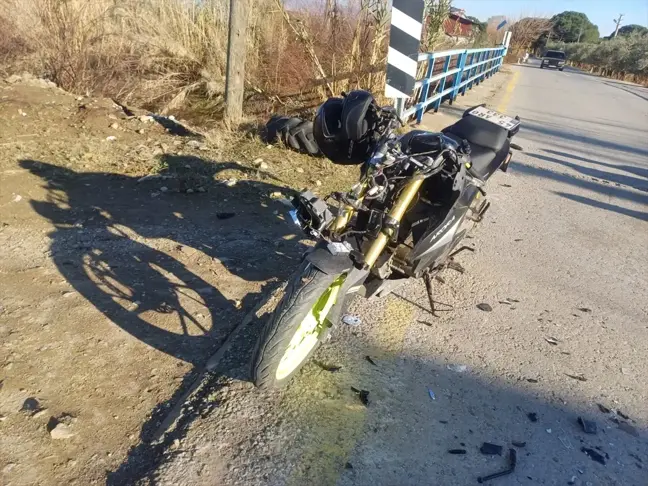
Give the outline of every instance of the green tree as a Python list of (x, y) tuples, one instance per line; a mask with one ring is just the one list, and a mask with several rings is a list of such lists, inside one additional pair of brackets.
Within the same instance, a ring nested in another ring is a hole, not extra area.
[(566, 11), (553, 16), (551, 20), (553, 26), (551, 36), (554, 39), (568, 43), (577, 42), (596, 42), (599, 38), (599, 32), (598, 27), (590, 22), (588, 18), (584, 13), (572, 11)]
[[(635, 34), (643, 35), (648, 33), (648, 28), (637, 24), (626, 25), (621, 27), (618, 32), (618, 36), (627, 36)], [(614, 37), (614, 32), (612, 32), (609, 37), (611, 38)]]

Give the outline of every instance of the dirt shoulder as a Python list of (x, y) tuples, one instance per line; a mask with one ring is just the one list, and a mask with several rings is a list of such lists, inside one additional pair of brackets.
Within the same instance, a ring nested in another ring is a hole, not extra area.
[[(26, 78), (0, 84), (0, 118), (5, 122), (0, 138), (0, 367), (0, 439), (2, 482), (7, 485), (124, 484), (149, 478), (172, 457), (187, 457), (181, 445), (187, 436), (195, 438), (214, 410), (244, 412), (231, 423), (221, 421), (233, 440), (218, 444), (225, 456), (242, 455), (259, 440), (271, 449), (284, 447), (286, 435), (272, 438), (271, 421), (301, 416), (302, 394), (297, 387), (275, 397), (251, 394), (246, 378), (248, 357), (258, 329), (258, 320), (242, 332), (224, 360), (228, 372), (209, 374), (196, 381), (201, 367), (266, 293), (289, 275), (307, 243), (284, 218), (283, 198), (305, 186), (323, 194), (350, 186), (357, 169), (342, 167), (215, 131), (204, 135), (185, 131), (171, 120), (130, 113), (109, 100), (73, 96), (37, 79)], [(348, 428), (362, 426), (358, 406), (346, 406), (346, 394), (332, 395), (325, 386), (309, 390), (307, 401), (324, 399), (334, 418), (340, 408), (349, 411), (346, 419), (325, 424), (326, 432), (342, 438)], [(233, 473), (225, 458), (202, 479), (177, 477), (177, 484), (226, 484)], [(167, 434), (159, 437), (159, 426), (193, 383), (200, 384)], [(336, 472), (344, 454), (335, 454), (321, 474)], [(484, 90), (465, 97), (476, 104), (493, 93)], [(241, 409), (240, 396), (250, 401)], [(306, 468), (299, 477), (312, 477)]]

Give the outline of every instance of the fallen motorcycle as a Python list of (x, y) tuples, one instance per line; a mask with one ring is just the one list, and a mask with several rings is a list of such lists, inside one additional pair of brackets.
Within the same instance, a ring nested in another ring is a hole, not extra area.
[(340, 98), (330, 98), (318, 110), (313, 127), (314, 136), (322, 153), (335, 164), (362, 164), (361, 179), (346, 193), (335, 193), (322, 200), (307, 190), (294, 199), (293, 221), (318, 243), (306, 252), (298, 269), (285, 288), (283, 296), (261, 333), (254, 356), (253, 373), (255, 384), (260, 387), (277, 387), (288, 383), (340, 320), (345, 300), (355, 294), (370, 298), (382, 298), (411, 278), (424, 278), (430, 292), (431, 278), (445, 267), (452, 256), (466, 247), (460, 247), (461, 241), (474, 224), (482, 220), (490, 204), (482, 187), (497, 169), (507, 171), (513, 150), (521, 148), (511, 142), (520, 127), (520, 120), (493, 111), (482, 105), (466, 110), (462, 118), (439, 133), (417, 130), (398, 136), (395, 130), (403, 124), (392, 107), (379, 107), (369, 92), (354, 91)]

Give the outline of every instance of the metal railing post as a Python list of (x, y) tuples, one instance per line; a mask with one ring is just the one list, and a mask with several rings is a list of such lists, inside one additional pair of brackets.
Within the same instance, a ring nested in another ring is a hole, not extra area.
[[(443, 69), (443, 73), (447, 73), (449, 69), (450, 62), (453, 55), (448, 55), (446, 58)], [(447, 77), (445, 76), (440, 80), (437, 91), (440, 93), (444, 91)], [(435, 103), (434, 112), (438, 112), (438, 110), (442, 101), (442, 96)]]
[(424, 112), (424, 108), (422, 104), (427, 100), (429, 94), (430, 84), (431, 84), (429, 80), (433, 75), (434, 67), (436, 59), (433, 53), (428, 59), (428, 67), (426, 71), (426, 75), (424, 79), (420, 97), (421, 107), (417, 109), (416, 117), (417, 119), (417, 123), (421, 123)]
[[(468, 71), (467, 72), (466, 79), (470, 78), (472, 72), (472, 68), (470, 67), (472, 64), (474, 59), (475, 53), (471, 51), (470, 55), (470, 59), (467, 63), (469, 67)], [(462, 86), (461, 91), (462, 96), (464, 96), (467, 88), (468, 83), (467, 83)]]
[(468, 53), (466, 49), (464, 52), (459, 55), (458, 66), (459, 72), (455, 73), (454, 84), (449, 103), (451, 106), (456, 97), (458, 92), (459, 86), (462, 81), (463, 77), (464, 69)]

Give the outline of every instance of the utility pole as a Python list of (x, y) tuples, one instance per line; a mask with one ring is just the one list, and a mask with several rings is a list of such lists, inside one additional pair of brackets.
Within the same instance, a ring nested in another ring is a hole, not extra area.
[(620, 14), (617, 20), (616, 18), (614, 21), (616, 25), (614, 36), (616, 39), (619, 30), (620, 24), (624, 16), (624, 14)]
[(248, 0), (230, 0), (229, 29), (227, 59), (225, 97), (225, 123), (231, 126), (237, 126), (242, 121), (242, 110), (244, 90), (246, 47), (246, 37), (249, 11)]

